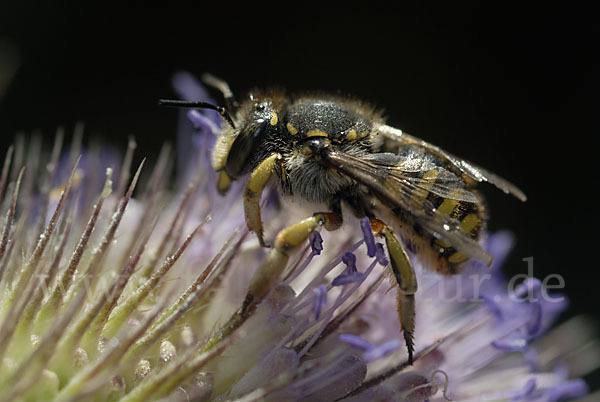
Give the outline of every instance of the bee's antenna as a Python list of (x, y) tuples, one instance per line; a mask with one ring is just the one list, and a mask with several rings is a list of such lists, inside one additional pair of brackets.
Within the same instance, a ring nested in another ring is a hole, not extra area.
[(217, 89), (221, 92), (223, 96), (226, 103), (227, 109), (234, 112), (238, 109), (239, 105), (234, 96), (227, 82), (223, 80), (208, 73), (204, 73), (201, 77), (201, 80), (207, 85)]
[(221, 106), (211, 104), (206, 102), (200, 101), (192, 101), (174, 100), (160, 99), (158, 102), (159, 105), (170, 107), (191, 108), (196, 108), (209, 109), (217, 111), (227, 122), (232, 128), (236, 128), (233, 120), (227, 109)]

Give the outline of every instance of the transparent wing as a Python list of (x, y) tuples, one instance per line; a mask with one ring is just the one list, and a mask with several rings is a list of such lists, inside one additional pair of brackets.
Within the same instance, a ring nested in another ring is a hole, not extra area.
[(472, 179), (478, 182), (489, 182), (506, 193), (511, 194), (522, 201), (526, 201), (527, 197), (517, 186), (495, 174), (470, 162), (466, 161), (451, 154), (432, 144), (406, 133), (401, 130), (385, 125), (381, 125), (375, 128), (383, 136), (403, 144), (414, 144), (424, 148), (438, 156), (449, 161), (453, 165), (457, 167), (462, 172)]
[(404, 190), (410, 190), (412, 194), (423, 194), (422, 191), (428, 191), (443, 198), (474, 203), (480, 202), (475, 194), (464, 188), (464, 182), (447, 170), (439, 167), (427, 171), (436, 170), (436, 177), (413, 177), (406, 175), (405, 171), (400, 167), (387, 167), (390, 173), (388, 187), (393, 190), (398, 187)]
[(429, 191), (447, 199), (475, 203), (479, 202), (477, 196), (464, 188), (457, 187), (459, 179), (450, 172), (446, 171), (446, 179), (436, 178), (435, 182), (422, 178), (417, 178), (406, 175), (401, 168), (379, 164), (337, 151), (329, 151), (323, 155), (324, 161), (332, 167), (346, 174), (369, 188), (391, 206), (401, 208), (411, 213), (418, 224), (438, 239), (449, 243), (457, 250), (472, 258), (489, 264), (492, 258), (482, 247), (460, 228), (460, 222), (438, 211), (432, 203), (423, 196), (423, 191)]

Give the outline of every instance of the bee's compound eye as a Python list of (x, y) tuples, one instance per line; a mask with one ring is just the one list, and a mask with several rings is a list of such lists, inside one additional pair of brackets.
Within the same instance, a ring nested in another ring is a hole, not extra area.
[(228, 175), (233, 178), (237, 178), (247, 170), (251, 168), (247, 164), (251, 156), (255, 151), (265, 130), (267, 122), (261, 120), (261, 123), (244, 129), (240, 132), (232, 144), (226, 163), (225, 170)]
[(258, 102), (255, 106), (255, 110), (259, 112), (261, 112), (265, 110), (266, 108), (266, 104), (263, 102), (259, 103)]

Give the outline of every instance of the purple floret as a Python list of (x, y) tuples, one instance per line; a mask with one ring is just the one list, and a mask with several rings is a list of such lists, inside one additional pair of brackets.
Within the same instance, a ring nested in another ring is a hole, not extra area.
[(323, 240), (320, 234), (320, 233), (315, 231), (310, 234), (309, 240), (313, 256), (314, 255), (320, 255), (323, 248), (322, 243), (323, 245)]
[(360, 226), (364, 236), (365, 242), (367, 249), (367, 253), (369, 257), (374, 257), (376, 254), (376, 245), (373, 233), (371, 228), (370, 223), (368, 218), (364, 218), (360, 220)]

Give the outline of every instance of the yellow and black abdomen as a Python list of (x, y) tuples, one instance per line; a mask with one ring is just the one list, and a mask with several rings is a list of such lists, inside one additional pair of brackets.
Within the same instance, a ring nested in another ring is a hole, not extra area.
[[(460, 230), (477, 242), (483, 237), (485, 230), (485, 210), (482, 202), (478, 203), (472, 203), (448, 199), (430, 195), (434, 204), (440, 204), (436, 208), (441, 213), (447, 215), (458, 222)], [(429, 234), (425, 234), (433, 251), (438, 253), (439, 267), (442, 273), (449, 274), (456, 274), (465, 264), (469, 260), (470, 256), (460, 251), (458, 251), (449, 244), (435, 238)]]
[[(421, 259), (425, 266), (445, 275), (452, 275), (461, 271), (472, 256), (457, 250), (451, 244), (439, 239), (432, 233), (423, 227), (412, 213), (403, 209), (395, 208), (391, 210), (400, 221), (400, 234), (403, 241), (411, 252)], [(473, 203), (444, 198), (429, 192), (426, 199), (441, 213), (456, 221), (461, 231), (468, 237), (477, 242), (481, 241), (485, 237), (486, 215), (483, 203)]]
[[(414, 146), (401, 147), (398, 153), (400, 160), (396, 166), (404, 170), (402, 175), (409, 183), (419, 183), (411, 187), (407, 186), (402, 189), (402, 196), (409, 208), (395, 205), (391, 210), (399, 220), (400, 234), (407, 247), (429, 267), (443, 274), (451, 275), (458, 273), (471, 258), (467, 251), (458, 251), (450, 242), (439, 239), (431, 230), (431, 224), (425, 226), (424, 221), (433, 222), (440, 222), (438, 228), (440, 232), (444, 230), (442, 222), (446, 222), (460, 232), (461, 236), (467, 237), (475, 242), (481, 241), (485, 233), (486, 214), (483, 199), (473, 191), (468, 184), (452, 171), (450, 166), (441, 159)], [(472, 201), (465, 201), (467, 192)], [(436, 219), (429, 219), (434, 214)]]

